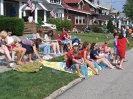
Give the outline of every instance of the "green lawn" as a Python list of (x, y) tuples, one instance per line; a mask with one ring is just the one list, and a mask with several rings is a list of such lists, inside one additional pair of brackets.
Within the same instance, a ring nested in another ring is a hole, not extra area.
[[(56, 90), (63, 86), (68, 84), (70, 82), (77, 78), (78, 78), (78, 76), (74, 74), (71, 74), (63, 72), (58, 73), (52, 72), (52, 70), (51, 68), (43, 67), (39, 72), (35, 73), (21, 73), (13, 70), (2, 73), (0, 73), (0, 99), (42, 99), (45, 97), (46, 97)], [(95, 37), (99, 36), (99, 41), (103, 41), (106, 40), (106, 35), (107, 37), (108, 35), (109, 39), (113, 39), (113, 36), (109, 34), (91, 33), (86, 33), (84, 34), (77, 34), (75, 35), (79, 37), (83, 40), (82, 41), (96, 42), (96, 41)], [(63, 57), (64, 56), (49, 60), (50, 61), (59, 62), (63, 61)], [(130, 43), (130, 46), (126, 48), (129, 49), (133, 47), (133, 40), (131, 39), (129, 39)], [(113, 46), (113, 43), (110, 43), (109, 46)], [(71, 34), (74, 35), (76, 34)], [(98, 40), (97, 41), (98, 43)]]
[(43, 67), (39, 72), (35, 73), (20, 73), (16, 71), (8, 71), (0, 74), (0, 99), (42, 99), (50, 94), (56, 90), (72, 81), (77, 78), (78, 78), (77, 75), (73, 74), (66, 73), (64, 72), (60, 72), (59, 74), (52, 72), (52, 69), (45, 67)]
[[(94, 42), (104, 42), (104, 41), (113, 39), (113, 35), (112, 34), (108, 34), (98, 33), (91, 32), (89, 33), (80, 33), (74, 34), (76, 33), (71, 33), (72, 37), (75, 36), (76, 36), (81, 39), (82, 42), (87, 41), (91, 43)], [(59, 34), (62, 32), (58, 31), (56, 32)], [(99, 39), (96, 39), (97, 38)]]

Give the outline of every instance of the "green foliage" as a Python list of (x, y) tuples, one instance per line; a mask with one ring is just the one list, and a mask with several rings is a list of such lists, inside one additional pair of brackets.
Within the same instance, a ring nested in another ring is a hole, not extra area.
[(2, 18), (6, 18), (5, 17), (4, 15), (0, 15), (0, 19)]
[(111, 33), (113, 33), (114, 27), (112, 21), (113, 20), (109, 20), (107, 25), (107, 29), (110, 29)]
[(72, 29), (72, 25), (73, 25), (71, 21), (66, 19), (62, 20), (61, 18), (49, 18), (48, 21), (49, 23), (57, 25), (56, 26), (57, 30), (61, 31), (63, 27), (64, 28), (67, 28)]
[(131, 18), (133, 21), (133, 1), (131, 0), (126, 0), (126, 2), (123, 7), (124, 11), (122, 12), (125, 12), (127, 16)]
[(42, 18), (40, 17), (38, 17), (38, 23), (36, 25), (37, 28), (42, 27), (41, 25), (44, 24), (42, 22)]
[(5, 17), (1, 18), (0, 19), (0, 31), (5, 30), (8, 28), (11, 28), (13, 31), (13, 35), (22, 36), (24, 31), (24, 20), (19, 18)]

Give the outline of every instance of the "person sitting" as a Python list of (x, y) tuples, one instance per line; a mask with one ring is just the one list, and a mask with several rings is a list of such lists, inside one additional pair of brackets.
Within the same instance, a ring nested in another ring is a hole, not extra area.
[(88, 49), (89, 51), (90, 45), (88, 42), (84, 42), (82, 48), (82, 55), (86, 64), (94, 71), (96, 75), (100, 75), (99, 74), (96, 70), (94, 65), (91, 59), (88, 58), (89, 54)]
[(61, 42), (66, 43), (64, 44), (69, 44), (70, 45), (70, 49), (72, 49), (72, 42), (67, 36), (68, 29), (64, 29), (66, 30), (64, 31), (60, 34), (60, 38)]
[(90, 54), (90, 58), (97, 62), (98, 64), (102, 62), (110, 68), (113, 69), (115, 69), (115, 67), (106, 59), (104, 55), (103, 56), (99, 56), (98, 48), (98, 44), (96, 43), (92, 43), (90, 48), (91, 50)]
[[(26, 52), (26, 49), (21, 47), (22, 46), (17, 46), (16, 44), (18, 41), (11, 36), (12, 32), (12, 29), (9, 28), (5, 31), (7, 31), (7, 37), (5, 39), (6, 45), (7, 45), (9, 50), (12, 50), (16, 52), (17, 52), (17, 60), (16, 64), (20, 65), (24, 64), (22, 62), (22, 60)], [(11, 49), (11, 48), (12, 48), (13, 49)]]
[(67, 38), (71, 40), (72, 40), (72, 44), (76, 42), (79, 44), (80, 44), (80, 40), (76, 37), (78, 36), (71, 37), (70, 30), (68, 30), (67, 34)]
[(57, 55), (56, 48), (58, 52), (58, 56), (59, 55), (61, 54), (60, 49), (60, 48), (59, 44), (57, 40), (52, 40), (53, 34), (53, 30), (49, 30), (47, 34), (45, 34), (44, 39), (44, 40), (47, 44), (51, 44), (49, 45), (53, 47), (54, 56), (55, 55)]
[(68, 51), (66, 56), (68, 57), (65, 58), (66, 62), (66, 67), (65, 68), (66, 70), (69, 69), (72, 64), (72, 52), (79, 49), (79, 44), (77, 43), (73, 43), (73, 45), (72, 49), (71, 49)]
[(77, 27), (75, 26), (74, 25), (73, 31), (74, 33), (78, 33)]
[(32, 59), (32, 54), (34, 53), (40, 60), (41, 62), (43, 60), (39, 55), (37, 51), (37, 50), (39, 46), (38, 44), (39, 44), (43, 41), (40, 39), (34, 39), (30, 40), (28, 39), (24, 39), (19, 43), (23, 46), (22, 47), (26, 49), (26, 52), (28, 55), (29, 62), (33, 63), (31, 62), (33, 62)]
[(80, 66), (82, 66), (86, 63), (84, 63), (84, 60), (81, 56), (80, 58), (81, 54), (80, 56), (81, 53), (77, 50), (74, 50), (72, 53), (72, 57), (71, 55), (72, 61), (72, 65), (69, 67), (72, 68), (74, 71), (76, 69), (78, 76), (82, 78), (85, 78), (81, 72), (80, 70)]
[(8, 49), (3, 43), (2, 39), (5, 39), (7, 35), (6, 31), (2, 31), (0, 34), (0, 53), (4, 54), (5, 56), (6, 61), (7, 63), (7, 67), (12, 68), (13, 68), (12, 61), (13, 61), (10, 55), (10, 53)]
[(112, 48), (107, 46), (108, 45), (108, 41), (104, 41), (106, 42), (102, 45), (103, 51), (104, 53), (108, 55), (110, 54), (111, 55), (111, 59), (113, 59), (113, 49)]

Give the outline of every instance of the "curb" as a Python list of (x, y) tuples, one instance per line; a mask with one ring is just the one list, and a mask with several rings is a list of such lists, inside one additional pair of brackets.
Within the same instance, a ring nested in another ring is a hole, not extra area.
[(54, 99), (55, 98), (70, 88), (77, 84), (83, 80), (83, 78), (78, 78), (74, 80), (67, 85), (62, 87), (54, 92), (50, 95), (47, 97), (42, 99)]

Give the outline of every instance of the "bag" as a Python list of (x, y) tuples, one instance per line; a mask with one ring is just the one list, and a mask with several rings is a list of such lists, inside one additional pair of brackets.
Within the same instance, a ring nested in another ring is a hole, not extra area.
[(85, 78), (86, 80), (88, 77), (88, 72), (87, 65), (85, 63), (84, 65), (80, 66), (81, 72)]

